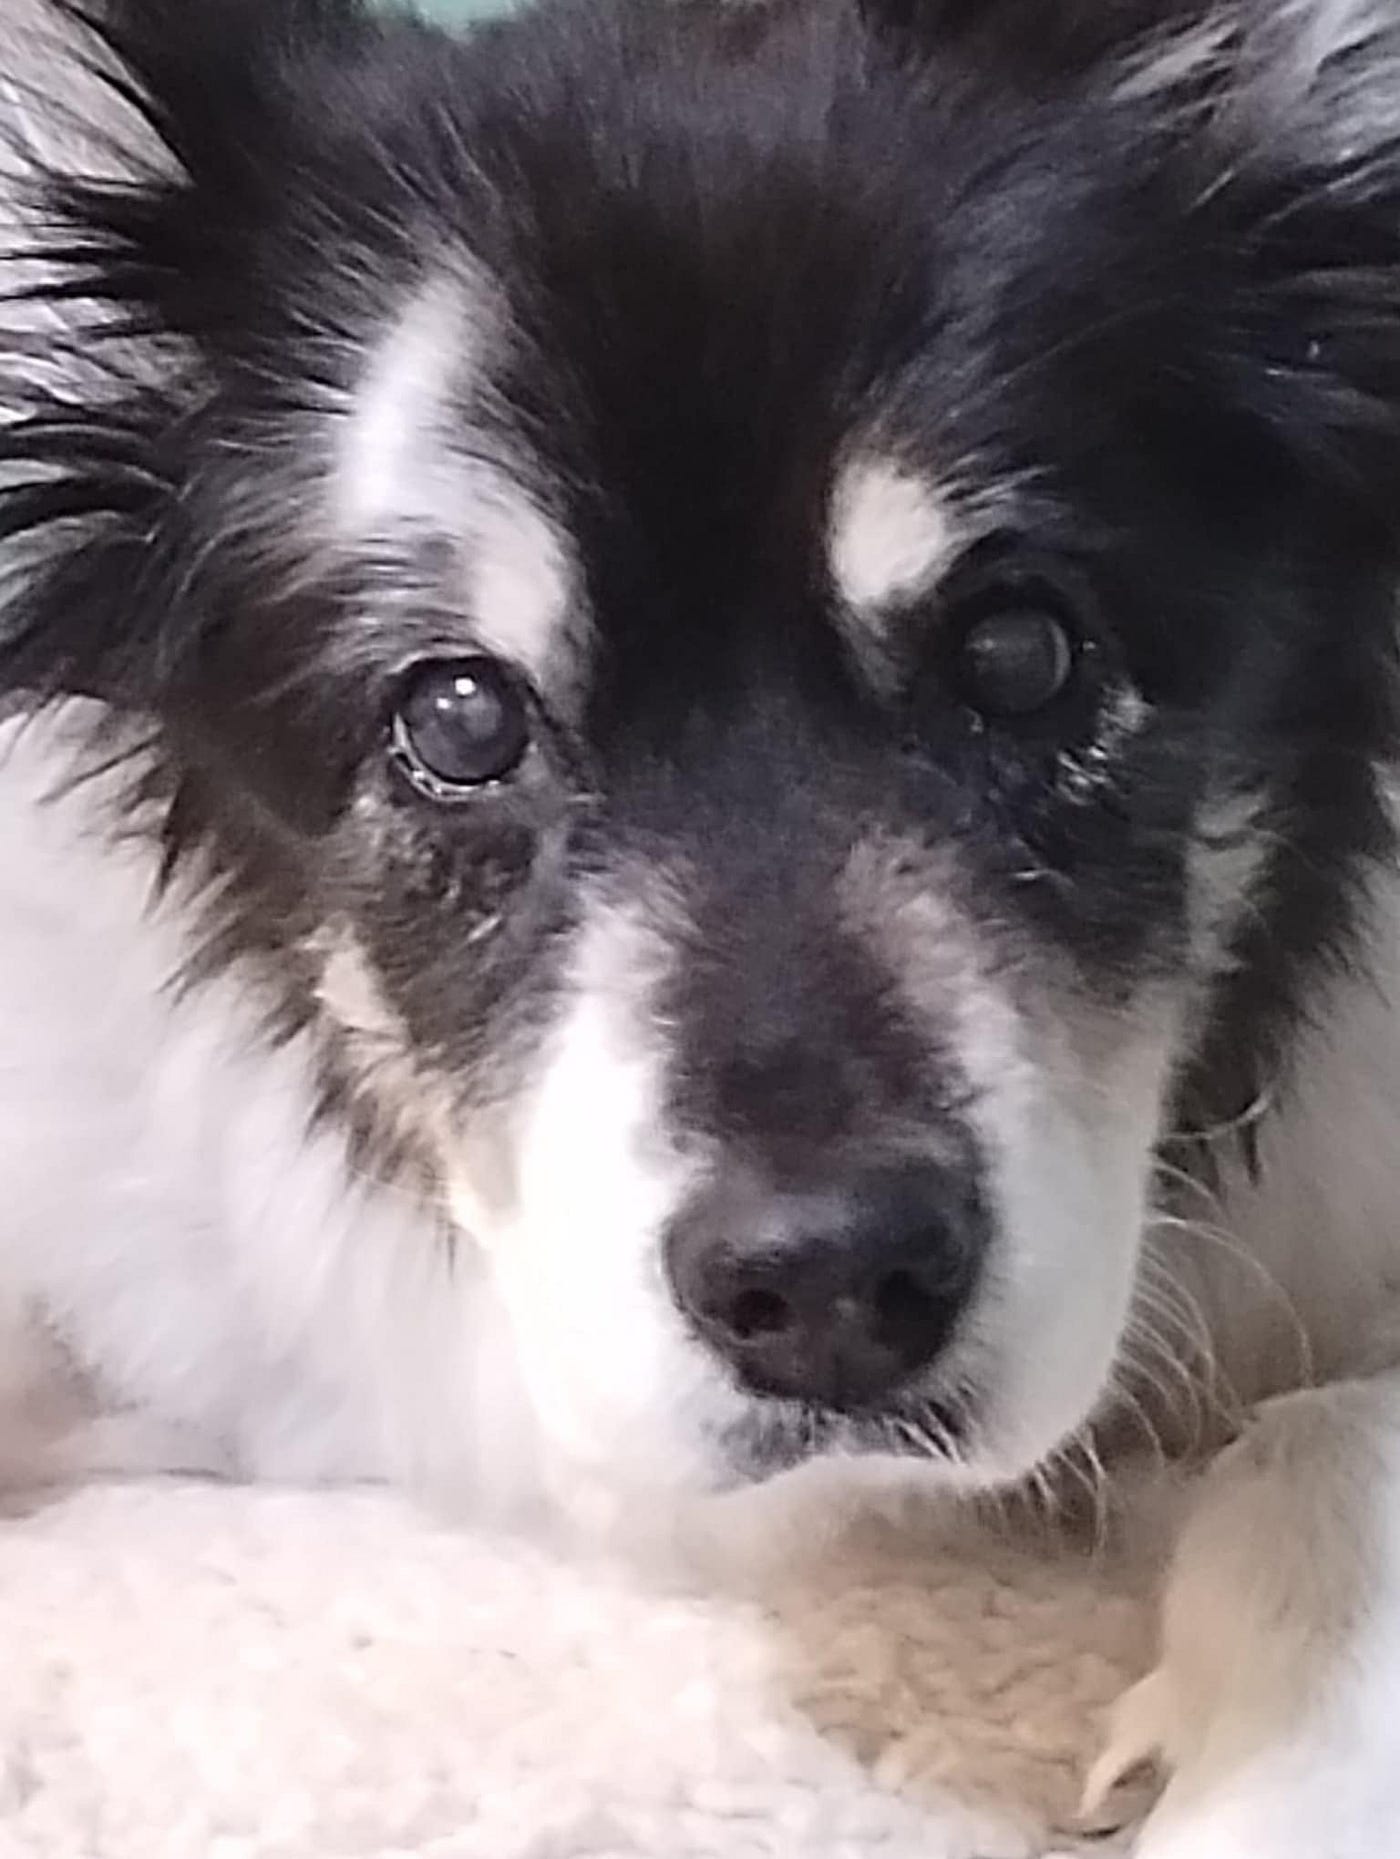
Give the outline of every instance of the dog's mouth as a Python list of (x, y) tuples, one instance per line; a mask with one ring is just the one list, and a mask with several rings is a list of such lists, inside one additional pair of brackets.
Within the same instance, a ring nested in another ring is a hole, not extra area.
[(717, 1435), (718, 1460), (727, 1473), (722, 1482), (735, 1485), (759, 1483), (823, 1458), (883, 1459), (928, 1462), (950, 1471), (964, 1464), (971, 1439), (972, 1419), (968, 1405), (943, 1397), (910, 1398), (875, 1412), (849, 1413), (801, 1402), (772, 1399), (755, 1400), (741, 1418), (729, 1422)]

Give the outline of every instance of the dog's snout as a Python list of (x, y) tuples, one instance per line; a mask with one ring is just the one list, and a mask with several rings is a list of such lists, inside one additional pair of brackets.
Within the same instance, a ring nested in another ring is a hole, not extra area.
[(928, 1164), (854, 1173), (822, 1186), (779, 1192), (733, 1181), (713, 1190), (678, 1219), (667, 1238), (666, 1263), (674, 1295), (691, 1324), (752, 1392), (787, 1397), (851, 1412), (875, 1409), (931, 1363), (948, 1342), (972, 1289), (978, 1263), (978, 1218), (974, 1201), (952, 1173)]

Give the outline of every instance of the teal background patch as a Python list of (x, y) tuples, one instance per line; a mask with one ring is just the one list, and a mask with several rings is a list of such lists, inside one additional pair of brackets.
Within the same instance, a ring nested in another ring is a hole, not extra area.
[(512, 10), (515, 0), (416, 0), (416, 9), (429, 17), (448, 23), (461, 23), (494, 15)]

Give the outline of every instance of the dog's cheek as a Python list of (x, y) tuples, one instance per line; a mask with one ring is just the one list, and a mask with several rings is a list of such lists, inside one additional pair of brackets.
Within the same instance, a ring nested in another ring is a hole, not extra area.
[(1068, 1008), (1046, 1029), (1023, 1028), (1021, 1062), (984, 1070), (975, 1042), (966, 1057), (976, 1088), (975, 1116), (997, 1212), (995, 1246), (970, 1340), (971, 1372), (984, 1397), (979, 1470), (993, 1483), (1022, 1475), (1086, 1421), (1108, 1387), (1128, 1320), (1147, 1212), (1152, 1161), (1170, 1069), (1174, 1012), (1154, 999), (1109, 1029), (1082, 1005)]
[(543, 1426), (561, 1452), (617, 1481), (690, 1487), (709, 1480), (704, 1441), (728, 1404), (715, 1369), (685, 1334), (662, 1277), (661, 1234), (693, 1184), (696, 1163), (668, 1133), (664, 1103), (665, 1040), (650, 1005), (670, 953), (641, 908), (593, 899), (571, 941), (551, 1025), (538, 1044), (526, 1084), (497, 1120), (492, 1156), (465, 1137), (448, 1157), (449, 1194), (457, 1218), (480, 1238), (514, 1325), (524, 1374)]
[(909, 842), (863, 850), (851, 863), (843, 899), (848, 919), (889, 972), (913, 1024), (923, 1028), (961, 1103), (983, 1174), (990, 1237), (976, 1296), (938, 1370), (940, 1386), (965, 1408), (969, 1421), (965, 1458), (974, 1482), (994, 1484), (1023, 1475), (1081, 1423), (1103, 1390), (1127, 1318), (1168, 1055), (1167, 1024), (1156, 1008), (1105, 1007), (1091, 999), (1060, 952), (992, 908), (978, 907), (979, 889), (950, 847), (930, 852)]

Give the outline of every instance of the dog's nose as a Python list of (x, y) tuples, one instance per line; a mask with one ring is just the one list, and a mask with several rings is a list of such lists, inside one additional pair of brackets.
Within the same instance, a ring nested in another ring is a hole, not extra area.
[(875, 1409), (932, 1362), (947, 1344), (974, 1286), (981, 1247), (977, 1199), (955, 1173), (929, 1164), (904, 1165), (859, 1173), (816, 1187), (778, 1193), (732, 1180), (712, 1191), (676, 1220), (666, 1240), (666, 1265), (675, 1298), (692, 1325), (752, 1392), (787, 1397), (850, 1413)]

